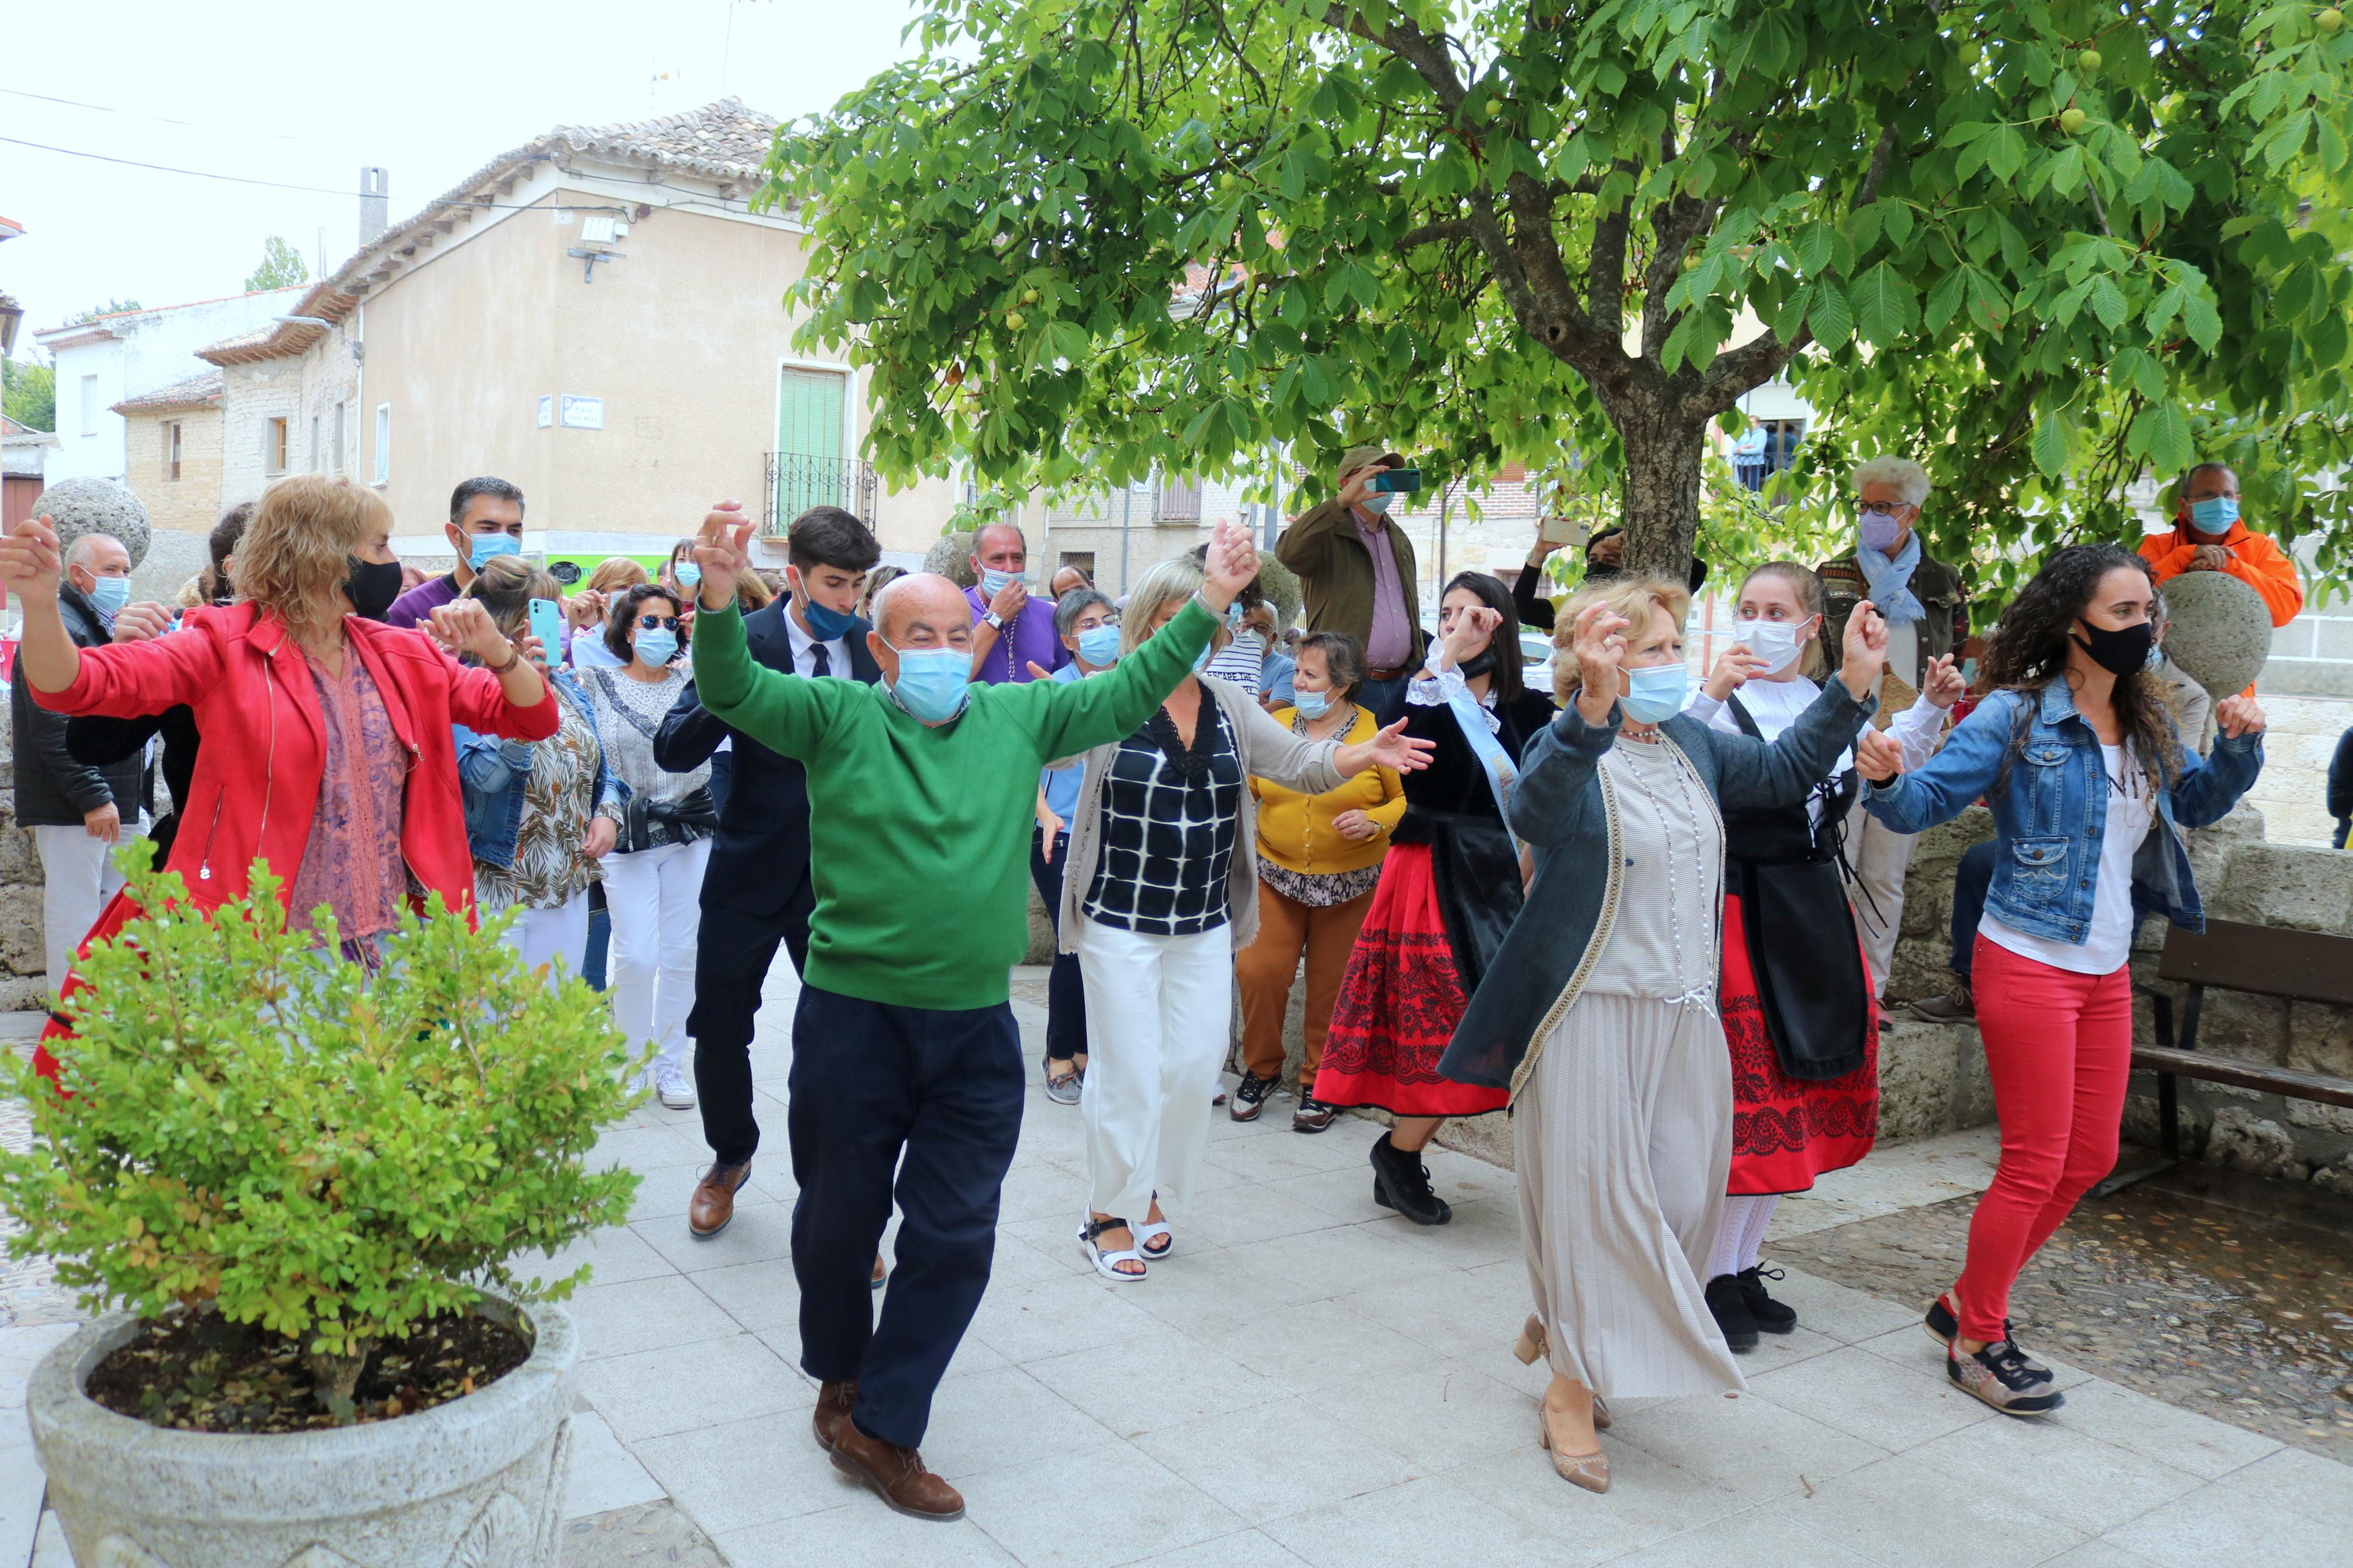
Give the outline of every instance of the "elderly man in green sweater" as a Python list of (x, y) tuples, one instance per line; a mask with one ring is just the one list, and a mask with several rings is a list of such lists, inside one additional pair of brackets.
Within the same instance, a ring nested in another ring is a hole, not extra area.
[[(695, 637), (697, 689), (708, 711), (807, 770), (815, 911), (794, 1037), (787, 1123), (798, 1194), (791, 1224), (804, 1370), (821, 1383), (813, 1430), (838, 1467), (866, 1482), (899, 1512), (942, 1521), (962, 1517), (962, 1497), (917, 1456), (934, 1390), (979, 1301), (989, 1274), (1001, 1185), (1018, 1138), (1025, 1071), (1008, 994), (1008, 971), (1025, 953), (1029, 821), (1040, 765), (1133, 733), (1187, 673), (1257, 563), (1245, 530), (1220, 527), (1199, 595), (1118, 667), (1087, 681), (970, 684), (972, 618), (966, 597), (946, 578), (919, 574), (894, 581), (877, 601), (870, 643), (882, 682), (785, 679), (750, 658), (733, 591), (752, 531), (732, 500), (707, 515), (695, 549), (702, 572)], [(869, 1273), (895, 1197), (902, 1217), (895, 1267), (878, 1324), (872, 1319)], [(748, 1175), (748, 1163), (710, 1173), (732, 1192)]]

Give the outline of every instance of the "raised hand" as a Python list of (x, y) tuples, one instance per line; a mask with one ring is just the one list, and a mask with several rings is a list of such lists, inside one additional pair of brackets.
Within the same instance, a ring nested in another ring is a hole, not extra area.
[(2214, 718), (2221, 734), (2232, 738), (2263, 733), (2268, 721), (2255, 700), (2243, 694), (2234, 694), (2217, 702), (2214, 709)]
[(1903, 770), (1903, 752), (1901, 743), (1885, 731), (1866, 726), (1858, 739), (1855, 749), (1857, 768), (1864, 777), (1877, 783), (1886, 783)]
[(1767, 661), (1744, 645), (1736, 643), (1729, 646), (1718, 658), (1713, 671), (1703, 685), (1704, 693), (1721, 703), (1745, 685), (1753, 674), (1765, 668)]
[(1968, 681), (1959, 672), (1957, 663), (1951, 655), (1943, 655), (1931, 660), (1923, 679), (1922, 694), (1934, 707), (1948, 710), (1968, 689)]
[(1847, 621), (1841, 679), (1858, 700), (1868, 700), (1873, 693), (1885, 667), (1889, 633), (1883, 618), (1868, 599), (1857, 602)]
[(165, 633), (171, 625), (172, 612), (169, 607), (154, 602), (149, 601), (126, 605), (114, 619), (111, 641), (121, 644), (150, 640)]
[(1483, 605), (1474, 605), (1458, 612), (1452, 626), (1443, 637), (1441, 668), (1454, 668), (1472, 658), (1490, 646), (1494, 632), (1501, 623), (1501, 613)]
[(606, 598), (600, 591), (582, 588), (564, 600), (564, 612), (566, 619), (575, 631), (602, 624), (606, 612)]
[(989, 607), (1002, 620), (1010, 621), (1018, 616), (1026, 605), (1029, 595), (1026, 584), (1018, 577), (1008, 584), (990, 599)]
[(428, 629), (435, 639), (453, 654), (471, 654), (487, 667), (503, 667), (513, 646), (500, 631), (486, 608), (478, 600), (460, 598), (433, 608)]
[(1569, 648), (1577, 665), (1581, 688), (1576, 702), (1580, 714), (1589, 724), (1604, 724), (1620, 694), (1620, 671), (1626, 650), (1625, 632), (1631, 623), (1612, 612), (1605, 603), (1589, 604), (1578, 616), (1572, 628)]
[(55, 600), (61, 574), (61, 547), (53, 523), (46, 514), (19, 523), (0, 539), (0, 582), (24, 598)]
[(753, 524), (743, 518), (741, 502), (730, 500), (716, 503), (707, 513), (698, 531), (693, 552), (702, 574), (697, 600), (703, 608), (720, 609), (734, 600), (738, 575), (747, 568)]
[(1211, 610), (1222, 614), (1243, 588), (1258, 574), (1259, 563), (1249, 530), (1230, 522), (1219, 523), (1210, 545), (1202, 595)]

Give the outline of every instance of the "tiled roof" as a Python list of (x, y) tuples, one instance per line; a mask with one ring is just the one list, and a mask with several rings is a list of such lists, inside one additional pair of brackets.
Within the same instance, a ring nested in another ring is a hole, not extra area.
[(749, 197), (779, 122), (730, 97), (682, 114), (602, 127), (559, 127), (489, 162), (412, 217), (364, 246), (326, 281), (337, 290), (356, 297), (472, 216), (471, 208), (496, 205), (532, 165), (552, 163), (564, 166), (579, 155), (657, 171), (678, 171), (719, 184), (723, 197)]
[(112, 411), (124, 416), (156, 414), (219, 405), (223, 394), (223, 378), (220, 372), (215, 369), (112, 405)]

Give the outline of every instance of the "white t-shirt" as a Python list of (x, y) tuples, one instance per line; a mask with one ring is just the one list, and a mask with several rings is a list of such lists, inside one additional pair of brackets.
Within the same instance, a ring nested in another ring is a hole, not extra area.
[(2021, 932), (2005, 925), (1989, 908), (1983, 915), (1978, 931), (1989, 940), (2012, 952), (2055, 968), (2084, 974), (2106, 975), (2126, 965), (2135, 928), (2131, 895), (2133, 860), (2155, 819), (2154, 798), (2146, 772), (2134, 761), (2129, 746), (2103, 744), (2101, 748), (2108, 782), (2107, 808), (2094, 883), (2094, 901), (2086, 939), (2081, 945)]

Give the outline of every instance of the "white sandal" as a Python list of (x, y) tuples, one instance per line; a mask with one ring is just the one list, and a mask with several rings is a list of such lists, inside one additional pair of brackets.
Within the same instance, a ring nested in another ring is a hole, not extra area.
[[(1138, 1251), (1148, 1260), (1156, 1261), (1166, 1258), (1173, 1250), (1173, 1229), (1167, 1222), (1145, 1222), (1131, 1227)], [(1157, 1239), (1164, 1244), (1156, 1247), (1149, 1244)]]
[[(1098, 1247), (1098, 1237), (1111, 1229), (1130, 1228), (1125, 1221), (1115, 1217), (1097, 1220), (1090, 1215), (1083, 1218), (1078, 1237), (1096, 1272), (1116, 1282), (1131, 1282), (1144, 1279), (1148, 1267), (1143, 1255), (1134, 1247), (1106, 1250)], [(1130, 1260), (1137, 1262), (1140, 1268), (1133, 1273), (1117, 1268), (1116, 1264)]]

